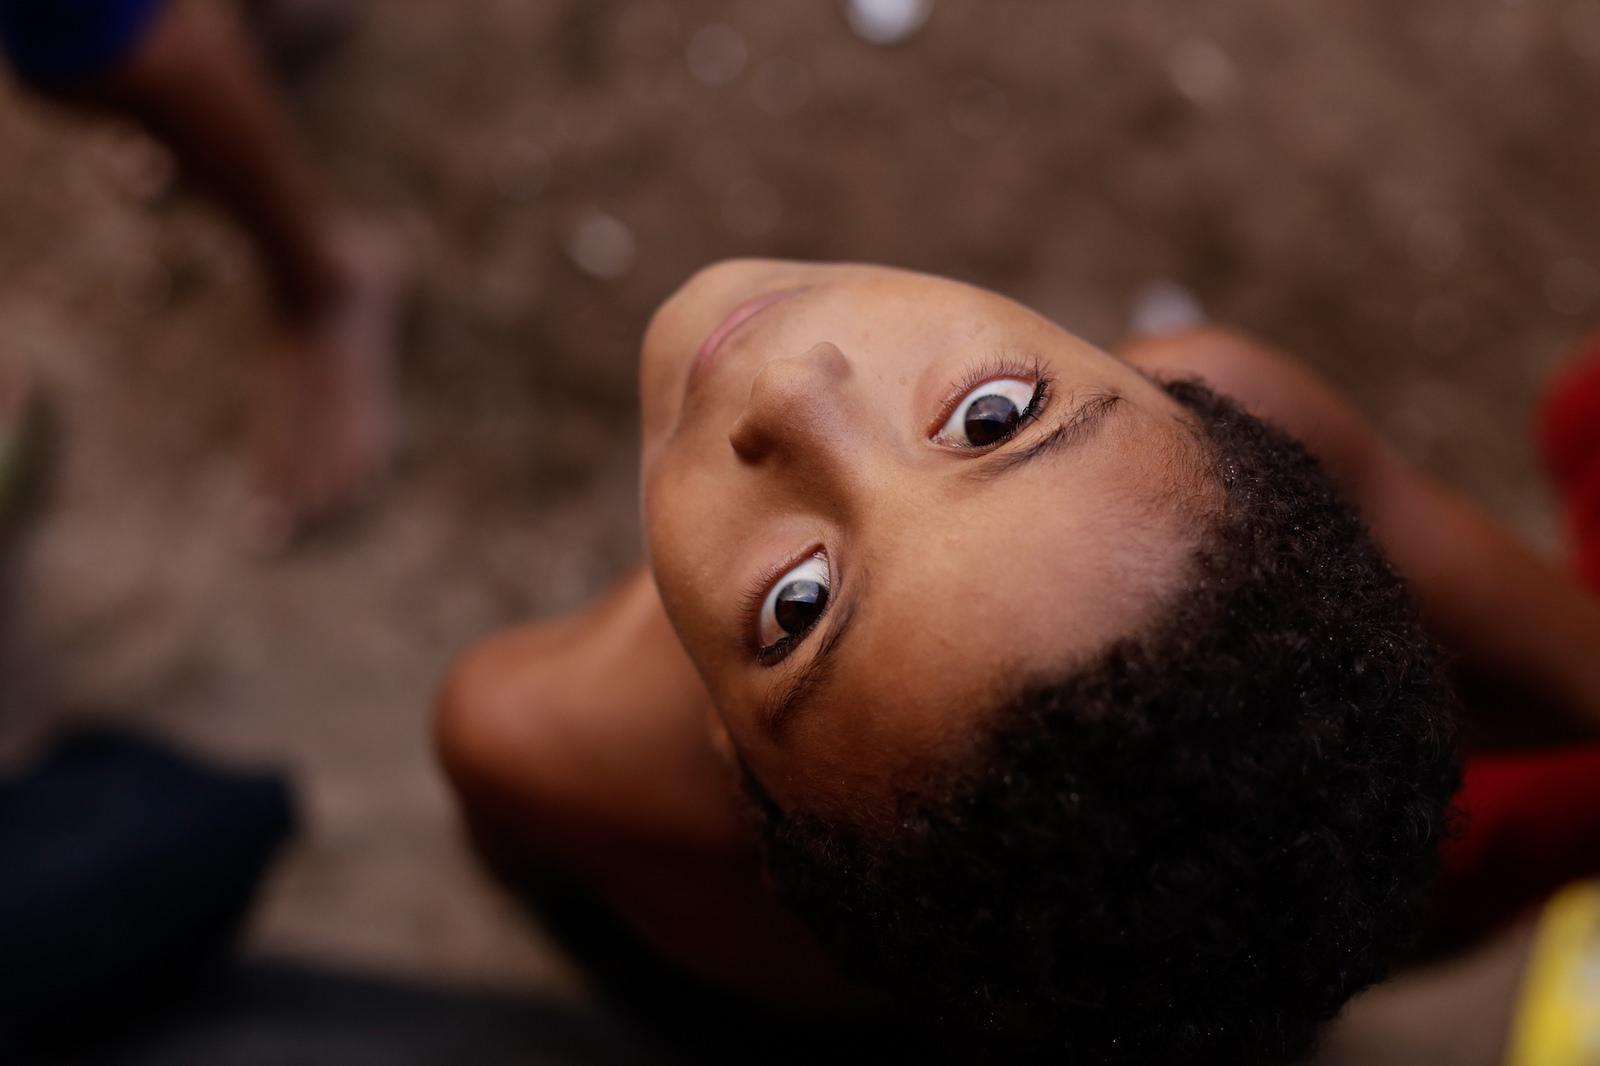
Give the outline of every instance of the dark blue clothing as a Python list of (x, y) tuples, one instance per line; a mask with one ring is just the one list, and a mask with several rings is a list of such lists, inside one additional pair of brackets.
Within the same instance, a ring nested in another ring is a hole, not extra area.
[(87, 83), (115, 69), (136, 48), (164, 0), (0, 0), (0, 44), (20, 78), (44, 90), (69, 90)]
[(61, 740), (41, 763), (15, 779), (0, 777), (0, 1062), (39, 1061), (21, 1057), (15, 1046), (95, 1038), (121, 1020), (146, 1016), (155, 1005), (224, 954), (274, 854), (293, 831), (294, 807), (287, 783), (276, 774), (223, 771), (199, 764), (148, 738), (102, 730), (76, 734)]

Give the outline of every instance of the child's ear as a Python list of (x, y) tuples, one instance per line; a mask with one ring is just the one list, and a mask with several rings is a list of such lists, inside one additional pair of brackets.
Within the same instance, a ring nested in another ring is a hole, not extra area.
[(731, 737), (722, 718), (715, 708), (708, 706), (706, 718), (707, 731), (714, 751), (728, 766), (737, 765), (737, 757)]

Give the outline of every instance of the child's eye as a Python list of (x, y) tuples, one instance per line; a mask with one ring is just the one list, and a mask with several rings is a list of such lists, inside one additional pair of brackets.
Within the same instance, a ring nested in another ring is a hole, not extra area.
[(761, 606), (758, 618), (758, 639), (762, 650), (767, 651), (808, 631), (826, 609), (829, 593), (829, 570), (826, 558), (819, 553), (805, 560), (781, 576), (772, 586)]
[(1003, 378), (989, 381), (975, 387), (962, 398), (934, 438), (939, 443), (960, 447), (984, 447), (1001, 442), (1015, 433), (1034, 412), (1043, 390), (1043, 385), (1012, 378)]

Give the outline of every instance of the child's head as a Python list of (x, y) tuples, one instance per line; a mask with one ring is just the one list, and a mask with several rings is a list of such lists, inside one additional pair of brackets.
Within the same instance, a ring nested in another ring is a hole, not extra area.
[(1403, 935), (1425, 881), (1454, 779), (1448, 692), (1402, 588), (1352, 514), (1301, 448), (1193, 384), (1161, 386), (1010, 302), (954, 282), (871, 268), (732, 262), (701, 274), (661, 310), (646, 339), (643, 368), (645, 506), (654, 567), (669, 614), (708, 686), (757, 796), (777, 884), (828, 944), (862, 970), (911, 995), (930, 998), (1000, 1043), (1099, 1060), (1248, 1061), (1293, 1055), (1353, 991), (1375, 978)]

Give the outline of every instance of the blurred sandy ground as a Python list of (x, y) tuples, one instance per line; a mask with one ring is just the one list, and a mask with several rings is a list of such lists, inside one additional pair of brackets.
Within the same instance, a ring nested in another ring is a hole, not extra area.
[(1566, 347), (1600, 312), (1600, 0), (1347, 0), (1318, 4), (1177, 0), (939, 0), (929, 25), (905, 47), (878, 50), (853, 38), (834, 4), (758, 0), (382, 0), (346, 50), (292, 91), (297, 115), (343, 191), (401, 220), (421, 259), (423, 286), (404, 357), (414, 450), (400, 483), (372, 519), (283, 563), (263, 564), (236, 550), (229, 526), (249, 369), (267, 321), (242, 242), (192, 195), (156, 194), (152, 162), (128, 136), (0, 95), (0, 351), (39, 363), (67, 430), (57, 493), (20, 559), (5, 646), (0, 751), (13, 758), (64, 708), (88, 707), (154, 725), (216, 754), (292, 765), (309, 804), (310, 830), (272, 885), (251, 937), (257, 949), (412, 975), (568, 994), (577, 977), (474, 871), (427, 748), (428, 703), (450, 655), (495, 627), (575, 606), (638, 557), (632, 392), (635, 343), (651, 308), (697, 264), (736, 253), (883, 260), (971, 278), (1021, 297), (1097, 342), (1114, 343), (1140, 286), (1161, 277), (1188, 284), (1216, 314), (1302, 354), (1346, 390), (1413, 457), (1551, 552), (1559, 540), (1527, 438), (1533, 398)]

